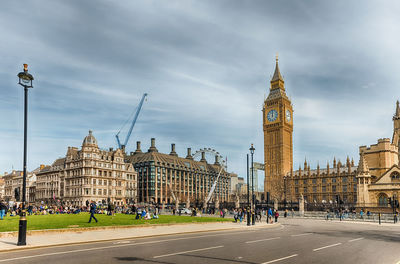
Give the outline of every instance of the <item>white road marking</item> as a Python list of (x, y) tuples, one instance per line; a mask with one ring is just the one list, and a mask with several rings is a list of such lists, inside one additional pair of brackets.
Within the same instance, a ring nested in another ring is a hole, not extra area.
[(276, 262), (290, 258), (298, 256), (298, 254), (294, 254), (294, 255), (289, 256), (277, 259), (262, 263), (263, 264), (267, 264)]
[(315, 249), (313, 249), (313, 251), (317, 251), (327, 248), (333, 247), (339, 245), (343, 244), (341, 243), (338, 243), (330, 245)]
[(271, 240), (280, 239), (280, 237), (276, 237), (272, 238), (269, 238), (257, 240), (244, 242), (247, 243), (253, 243), (263, 241), (267, 241)]
[(308, 235), (311, 235), (313, 233), (303, 233), (301, 234), (290, 235), (293, 237), (302, 236)]
[(125, 244), (123, 245), (105, 246), (101, 247), (85, 249), (81, 249), (66, 251), (50, 253), (47, 253), (35, 255), (26, 256), (13, 258), (4, 259), (0, 259), (0, 262), (10, 261), (17, 260), (33, 258), (38, 257), (48, 256), (66, 254), (71, 253), (88, 251), (104, 249), (120, 247), (129, 246), (135, 245), (133, 244)]
[(224, 247), (223, 245), (219, 246), (205, 248), (192, 250), (179, 252), (162, 255), (152, 257), (154, 258), (158, 258), (171, 256), (175, 255), (179, 255), (187, 253), (202, 251), (213, 249)]
[(352, 242), (364, 239), (364, 237), (360, 237), (362, 238), (358, 238), (350, 240), (347, 242)]
[[(148, 244), (168, 242), (171, 241), (191, 239), (207, 237), (218, 236), (222, 236), (231, 235), (238, 232), (243, 232), (240, 230), (235, 230), (234, 232), (230, 232), (207, 235), (198, 236), (184, 237), (168, 239), (161, 240), (155, 241), (148, 241), (144, 242), (134, 243), (134, 241), (130, 244), (127, 242), (120, 241), (119, 243), (115, 241), (113, 246), (107, 246), (92, 248), (63, 251), (51, 253), (47, 253), (22, 257), (11, 258), (7, 259), (0, 259), (0, 262), (2, 262), (22, 259), (26, 259), (38, 257), (55, 255), (59, 255), (77, 252), (97, 250), (111, 248), (121, 247), (128, 246), (132, 246)], [(55, 245), (50, 248), (64, 247), (77, 246), (77, 244), (72, 244), (70, 245)], [(106, 243), (108, 241), (96, 241), (90, 244)], [(41, 250), (36, 248), (28, 248), (23, 251)], [(250, 232), (257, 232), (255, 231), (242, 231), (247, 233)], [(2, 253), (4, 252), (0, 252), (0, 254)], [(176, 234), (171, 234), (174, 235)]]
[(114, 244), (126, 244), (131, 242), (129, 241), (118, 241), (116, 242), (112, 243)]

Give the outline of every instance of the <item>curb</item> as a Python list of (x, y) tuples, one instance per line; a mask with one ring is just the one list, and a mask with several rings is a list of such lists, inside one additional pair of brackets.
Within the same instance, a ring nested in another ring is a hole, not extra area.
[[(115, 241), (119, 240), (134, 239), (141, 239), (155, 237), (160, 237), (174, 235), (188, 234), (192, 234), (210, 232), (215, 232), (239, 229), (241, 229), (239, 225), (238, 227), (232, 227), (217, 229), (190, 231), (178, 233), (163, 234), (155, 235), (149, 235), (133, 237), (127, 237), (107, 239), (99, 239), (87, 241), (75, 242), (71, 242), (60, 244), (54, 244), (31, 246), (27, 245), (27, 246), (15, 248), (5, 249), (0, 249), (0, 253), (6, 253), (18, 251), (39, 249), (55, 247), (79, 245), (95, 243), (101, 243)], [(262, 228), (276, 228), (282, 225), (279, 223), (266, 226), (261, 227)], [(251, 227), (243, 226), (247, 229), (259, 228), (259, 226), (249, 226)], [(166, 225), (171, 225), (170, 223)]]
[[(217, 224), (232, 223), (229, 221), (222, 221), (220, 222), (196, 222), (176, 223), (154, 224), (127, 225), (121, 225), (92, 227), (70, 228), (51, 229), (33, 230), (28, 230), (26, 234), (30, 236), (35, 235), (49, 234), (60, 233), (70, 233), (90, 231), (117, 229), (136, 228), (148, 227), (167, 226), (177, 225), (200, 224), (206, 224), (213, 223)], [(18, 237), (18, 231), (8, 231), (4, 232), (0, 232), (0, 238), (14, 237)]]

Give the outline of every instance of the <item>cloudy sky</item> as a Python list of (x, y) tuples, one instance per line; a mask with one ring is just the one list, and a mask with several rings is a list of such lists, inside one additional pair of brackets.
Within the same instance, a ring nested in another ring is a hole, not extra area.
[(262, 103), (269, 90), (269, 81), (275, 67), (275, 53), (279, 53), (281, 73), (284, 77), (287, 91), (294, 105), (294, 158), (296, 170), (306, 156), (314, 168), (318, 162), (324, 165), (335, 156), (343, 161), (348, 155), (358, 161), (358, 146), (374, 144), (378, 138), (392, 136), (392, 117), (399, 94), (400, 74), (400, 3), (396, 1), (354, 1), (112, 1), (1, 1), (0, 6), (0, 147), (0, 172), (22, 169), (23, 131), (23, 89), (17, 85), (17, 73), (22, 70), (22, 63), (28, 63), (30, 72), (35, 76), (34, 87), (29, 93), (29, 148), (28, 169), (34, 169), (40, 164), (50, 164), (57, 158), (65, 155), (68, 146), (79, 146), (90, 128), (102, 148), (116, 147), (115, 134), (134, 110), (144, 92), (149, 94), (127, 148), (134, 151), (136, 140), (142, 141), (142, 150), (148, 150), (151, 137), (155, 137), (158, 151), (169, 153), (171, 143), (176, 143), (178, 155), (185, 156), (187, 146), (195, 150), (205, 147), (211, 147), (228, 157), (229, 170), (245, 175), (245, 156), (251, 143), (256, 144), (255, 160), (263, 162)]

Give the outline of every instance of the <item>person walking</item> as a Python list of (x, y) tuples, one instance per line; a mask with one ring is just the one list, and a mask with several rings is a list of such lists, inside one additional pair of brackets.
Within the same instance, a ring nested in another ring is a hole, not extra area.
[(92, 201), (90, 205), (90, 218), (88, 223), (91, 223), (92, 217), (96, 222), (97, 223), (98, 221), (94, 215), (96, 210), (96, 205), (94, 201)]
[(235, 223), (237, 223), (238, 217), (238, 212), (235, 208), (234, 211), (234, 219)]
[(275, 222), (278, 222), (278, 219), (279, 215), (278, 210), (275, 210), (275, 216), (274, 214), (275, 218)]
[(1, 201), (0, 204), (0, 220), (3, 220), (3, 218), (6, 214), (7, 207), (4, 202), (5, 201)]

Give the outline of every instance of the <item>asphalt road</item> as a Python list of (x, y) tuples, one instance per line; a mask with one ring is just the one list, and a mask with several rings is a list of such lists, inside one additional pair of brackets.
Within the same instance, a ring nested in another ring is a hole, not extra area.
[(61, 246), (39, 249), (31, 249), (4, 253), (0, 253), (0, 263), (69, 263), (73, 264), (82, 263), (200, 263), (245, 263), (249, 264), (290, 263), (381, 263), (400, 263), (400, 224), (394, 227), (372, 225), (343, 222), (339, 223), (304, 219), (281, 220), (282, 226), (272, 229), (261, 228), (256, 230), (238, 230), (167, 236), (139, 239), (125, 240), (68, 246)]

